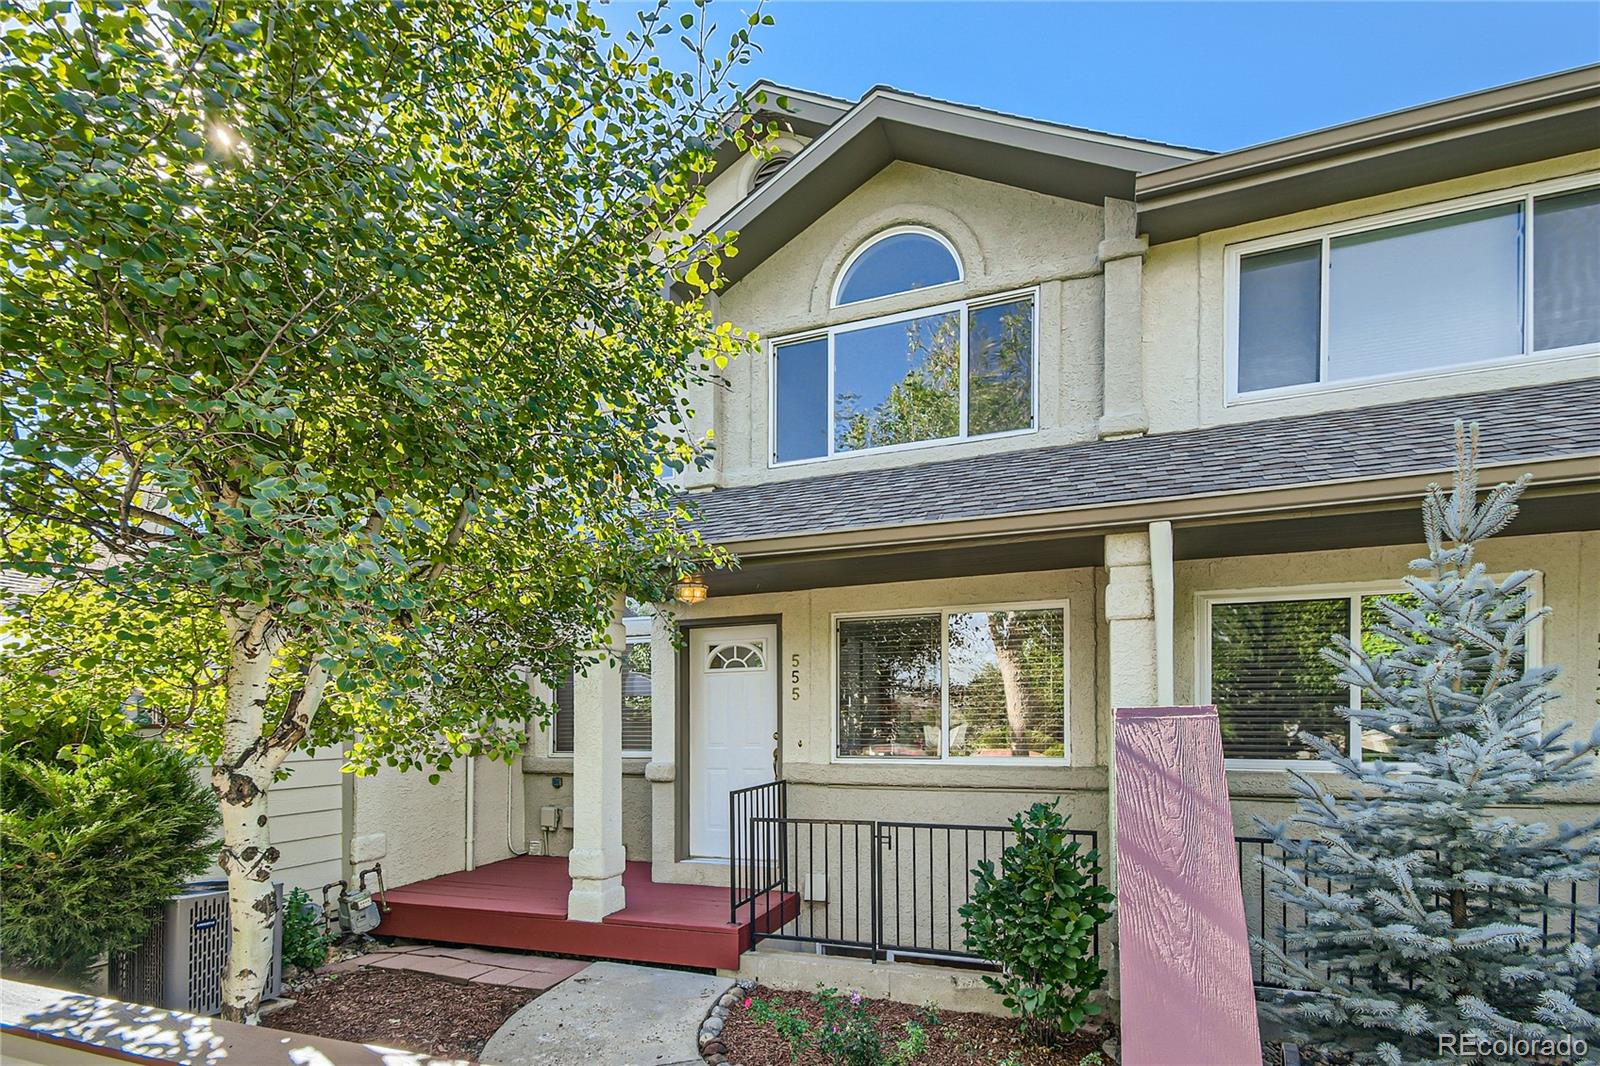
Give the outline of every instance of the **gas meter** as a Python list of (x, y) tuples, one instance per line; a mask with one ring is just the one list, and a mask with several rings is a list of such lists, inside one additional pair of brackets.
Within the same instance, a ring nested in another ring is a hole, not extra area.
[[(341, 879), (323, 886), (324, 915), (331, 915), (333, 911), (328, 902), (329, 891), (336, 887), (340, 890), (337, 899), (337, 920), (342, 932), (348, 934), (364, 934), (372, 932), (381, 923), (381, 912), (387, 912), (386, 891), (380, 862), (359, 872), (355, 888), (350, 887), (349, 882)], [(376, 876), (378, 895), (376, 900), (366, 886), (368, 876)]]

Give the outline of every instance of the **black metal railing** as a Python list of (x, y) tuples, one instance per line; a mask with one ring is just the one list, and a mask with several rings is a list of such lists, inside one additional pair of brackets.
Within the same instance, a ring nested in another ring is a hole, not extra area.
[[(752, 818), (745, 851), (767, 875), (743, 882), (760, 888), (743, 894), (752, 926), (752, 942), (769, 939), (861, 950), (874, 961), (890, 953), (986, 962), (967, 948), (961, 908), (971, 899), (976, 864), (986, 859), (997, 864), (1016, 834), (1009, 826), (758, 816)], [(756, 924), (756, 898), (770, 892), (782, 903), (781, 918)], [(1067, 831), (1088, 850), (1097, 848), (1098, 835), (1092, 830)]]
[(730, 921), (738, 922), (740, 908), (748, 908), (753, 923), (758, 903), (772, 890), (779, 866), (777, 842), (771, 831), (757, 834), (754, 821), (758, 818), (785, 818), (788, 811), (786, 781), (778, 780), (729, 792), (729, 847)]
[[(1271, 838), (1260, 836), (1236, 836), (1236, 844), (1247, 928), (1251, 938), (1251, 961), (1255, 985), (1265, 989), (1285, 989), (1282, 971), (1262, 945), (1263, 941), (1304, 965), (1304, 953), (1290, 949), (1288, 934), (1303, 924), (1303, 913), (1270, 896), (1271, 874), (1263, 868), (1262, 859), (1271, 859), (1303, 874), (1303, 864), (1289, 858)], [(1544, 948), (1569, 944), (1580, 936), (1580, 908), (1600, 905), (1600, 884), (1592, 882), (1545, 883), (1543, 892), (1565, 912), (1565, 919), (1545, 908), (1525, 916), (1526, 920), (1539, 922)], [(1336, 887), (1329, 878), (1313, 878), (1311, 886), (1330, 893)], [(1308, 965), (1313, 974), (1329, 979), (1327, 965)], [(1600, 916), (1592, 923), (1594, 938), (1600, 941)]]

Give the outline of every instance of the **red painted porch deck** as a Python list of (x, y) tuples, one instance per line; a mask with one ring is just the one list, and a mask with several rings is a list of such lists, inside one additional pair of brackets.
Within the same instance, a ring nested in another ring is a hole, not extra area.
[[(739, 955), (751, 947), (749, 910), (741, 907), (739, 923), (730, 922), (727, 888), (652, 882), (647, 862), (627, 862), (623, 878), (627, 906), (598, 923), (570, 921), (565, 916), (571, 882), (565, 857), (525, 856), (492, 863), (474, 870), (441, 876), (390, 890), (378, 934), (459, 944), (550, 952), (625, 961), (663, 963), (690, 967), (737, 969)], [(791, 893), (781, 899), (775, 894), (757, 904), (755, 921), (766, 930), (797, 914), (798, 899)]]

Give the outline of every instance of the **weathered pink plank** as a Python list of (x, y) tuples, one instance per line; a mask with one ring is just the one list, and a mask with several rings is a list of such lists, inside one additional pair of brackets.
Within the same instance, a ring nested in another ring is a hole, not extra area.
[(1128, 1066), (1237, 1066), (1261, 1060), (1248, 942), (1217, 715), (1213, 707), (1119, 708), (1115, 713), (1116, 832), (1123, 1062)]

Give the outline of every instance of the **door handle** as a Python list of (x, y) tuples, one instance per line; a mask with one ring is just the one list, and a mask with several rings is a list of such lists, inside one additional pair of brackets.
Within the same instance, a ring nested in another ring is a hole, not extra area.
[(779, 734), (775, 731), (772, 735), (774, 746), (772, 754), (773, 770), (773, 781), (779, 780), (780, 775), (780, 750), (778, 744), (779, 738)]

